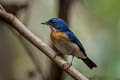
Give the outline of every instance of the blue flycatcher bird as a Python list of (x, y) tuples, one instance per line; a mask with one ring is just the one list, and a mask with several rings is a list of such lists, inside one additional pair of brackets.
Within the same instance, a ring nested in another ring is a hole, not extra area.
[(50, 26), (51, 30), (50, 38), (51, 38), (53, 44), (62, 54), (71, 55), (72, 55), (72, 59), (71, 64), (72, 66), (72, 63), (74, 56), (81, 59), (87, 66), (91, 69), (95, 67), (97, 67), (97, 66), (93, 61), (89, 59), (85, 52), (85, 50), (81, 43), (78, 39), (68, 27), (67, 23), (63, 20), (59, 18), (54, 18), (50, 19), (46, 22), (40, 23), (43, 24)]

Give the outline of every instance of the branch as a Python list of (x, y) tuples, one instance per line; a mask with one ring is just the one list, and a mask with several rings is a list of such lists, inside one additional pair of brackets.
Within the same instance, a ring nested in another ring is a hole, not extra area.
[(4, 9), (3, 6), (0, 5), (0, 9), (4, 11), (6, 10)]
[(25, 27), (25, 25), (20, 22), (16, 17), (9, 13), (5, 12), (5, 11), (0, 9), (0, 16), (1, 20), (3, 20), (7, 23), (11, 25), (12, 25), (12, 27), (16, 30), (30, 42), (40, 50), (51, 59), (57, 64), (64, 70), (74, 78), (78, 80), (89, 80), (87, 78), (72, 66), (68, 69), (67, 68), (69, 65), (64, 59), (59, 56), (58, 56), (55, 58), (54, 58), (56, 54), (57, 53), (46, 44), (36, 36), (28, 29)]
[[(44, 73), (41, 67), (40, 62), (38, 58), (39, 57), (35, 55), (33, 51), (29, 48), (29, 46), (20, 34), (19, 36), (15, 31), (15, 29), (14, 31), (11, 27), (10, 29), (15, 37), (18, 39), (27, 52), (27, 53), (29, 57), (33, 63), (36, 69), (36, 70), (41, 78), (44, 80), (47, 80), (45, 73), (45, 71)], [(29, 16), (30, 12), (29, 8), (30, 10), (31, 8), (30, 9), (32, 1), (33, 0), (29, 0), (24, 4), (18, 5), (14, 3), (9, 4), (3, 3), (0, 2), (1, 5), (2, 3), (3, 7), (0, 5), (0, 9), (1, 9), (8, 12), (14, 14), (17, 18), (18, 16), (18, 15), (21, 9), (26, 9), (27, 13), (28, 13), (27, 16)], [(20, 8), (16, 10), (16, 7)], [(24, 20), (26, 21), (29, 19)]]
[(13, 3), (8, 3), (10, 4), (3, 2), (5, 1), (2, 2), (1, 0), (0, 3), (4, 8), (7, 12), (14, 14), (16, 16), (18, 16), (18, 12), (21, 10), (27, 10), (29, 4), (27, 3), (29, 2), (21, 3), (23, 4)]

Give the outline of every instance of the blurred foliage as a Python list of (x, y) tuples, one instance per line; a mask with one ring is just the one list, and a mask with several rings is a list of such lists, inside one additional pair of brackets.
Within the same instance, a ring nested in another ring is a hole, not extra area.
[[(120, 78), (120, 57), (119, 59), (120, 53), (120, 35), (119, 37), (120, 31), (120, 0), (77, 0), (77, 1), (72, 7), (72, 9), (70, 15), (70, 27), (75, 34), (80, 40), (83, 44), (89, 57), (98, 65), (98, 68), (91, 70), (80, 60), (76, 58), (74, 59), (73, 66), (75, 66), (82, 73), (92, 80), (119, 80)], [(49, 37), (50, 29), (46, 26), (42, 26), (40, 23), (43, 21), (45, 21), (50, 18), (57, 17), (58, 13), (57, 11), (58, 5), (57, 0), (34, 0), (34, 4), (33, 5), (31, 14), (28, 25), (29, 26), (28, 28), (37, 35), (44, 41), (45, 41), (48, 45), (50, 41)], [(12, 50), (14, 54), (13, 67), (13, 72), (16, 77), (17, 75), (17, 80), (23, 79), (25, 80), (26, 79), (24, 74), (25, 72), (29, 72), (29, 75), (34, 75), (32, 74), (34, 73), (28, 71), (34, 70), (34, 68), (31, 62), (26, 55), (23, 54), (26, 53), (26, 52), (20, 44), (18, 40), (12, 36), (12, 37), (10, 41), (12, 44), (13, 42), (12, 47), (17, 47), (16, 51)], [(29, 45), (34, 52), (38, 55), (41, 61), (42, 67), (45, 71), (49, 69), (48, 64), (45, 63), (49, 61), (46, 56), (44, 56), (41, 52), (31, 45)], [(63, 80), (75, 80), (68, 75), (68, 74), (64, 73), (63, 76)], [(6, 0), (8, 3), (16, 1), (16, 0)], [(69, 56), (68, 59), (69, 63), (71, 60), (71, 56)], [(21, 1), (17, 0), (18, 1), (16, 2), (21, 3)], [(23, 22), (25, 17), (24, 16), (21, 20), (23, 19)], [(8, 34), (11, 33), (9, 30)], [(26, 0), (22, 0), (23, 2)]]
[[(76, 59), (74, 61), (74, 65), (78, 68), (79, 68), (82, 73), (86, 75), (92, 80), (115, 80), (120, 79), (120, 68), (119, 70), (120, 64), (120, 57), (119, 59), (120, 53), (119, 55), (120, 49), (120, 44), (119, 40), (120, 40), (119, 34), (120, 20), (120, 4), (119, 6), (120, 2), (119, 0), (82, 0), (82, 3), (75, 3), (77, 4), (73, 6), (73, 10), (71, 12), (71, 26), (73, 31), (81, 41), (85, 47), (88, 55), (89, 56), (97, 63), (98, 66), (99, 67), (93, 70), (89, 70), (83, 63)], [(68, 80), (74, 80), (69, 77), (65, 79)], [(71, 58), (68, 59), (71, 60)]]

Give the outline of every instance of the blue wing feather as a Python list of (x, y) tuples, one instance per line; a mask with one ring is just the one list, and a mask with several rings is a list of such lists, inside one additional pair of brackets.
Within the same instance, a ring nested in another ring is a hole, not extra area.
[(67, 31), (66, 32), (67, 36), (68, 35), (72, 42), (73, 42), (78, 45), (80, 49), (83, 53), (86, 57), (87, 56), (85, 52), (85, 50), (81, 43), (80, 42), (77, 38), (73, 33), (73, 32), (69, 30)]

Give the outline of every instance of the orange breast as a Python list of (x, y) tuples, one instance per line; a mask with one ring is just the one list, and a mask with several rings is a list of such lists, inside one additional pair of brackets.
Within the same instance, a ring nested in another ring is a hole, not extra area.
[(50, 38), (51, 36), (51, 40), (55, 43), (62, 41), (70, 41), (68, 36), (63, 32), (56, 31), (52, 30), (51, 33)]

